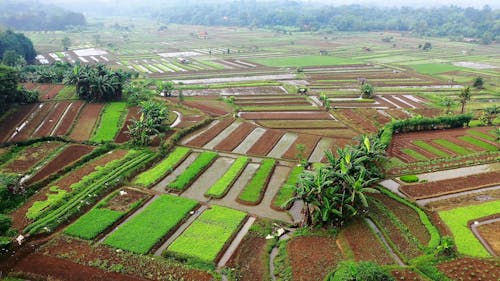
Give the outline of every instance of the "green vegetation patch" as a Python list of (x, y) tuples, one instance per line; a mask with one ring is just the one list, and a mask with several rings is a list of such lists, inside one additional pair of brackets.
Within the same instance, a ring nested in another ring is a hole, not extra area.
[(285, 67), (292, 66), (290, 67), (317, 66), (334, 65), (357, 64), (362, 63), (362, 61), (349, 58), (345, 58), (329, 56), (324, 56), (308, 55), (310, 56), (286, 57), (280, 58), (258, 59), (252, 61), (268, 66), (277, 67)]
[(459, 137), (459, 139), (467, 142), (473, 145), (488, 151), (497, 151), (499, 150), (496, 146), (480, 140), (471, 136), (461, 136), (463, 137)]
[(123, 119), (122, 117), (126, 111), (126, 102), (114, 102), (112, 103), (108, 103), (104, 108), (101, 118), (100, 124), (95, 134), (91, 139), (91, 141), (99, 142), (102, 141), (112, 141), (115, 137), (118, 132), (121, 128)]
[(477, 205), (472, 205), (439, 212), (441, 219), (446, 223), (453, 234), (458, 251), (464, 254), (479, 257), (488, 257), (490, 256), (486, 249), (482, 245), (469, 228), (468, 223), (470, 221), (495, 214), (500, 210), (500, 201), (493, 201)]
[(400, 150), (406, 154), (419, 161), (427, 161), (428, 159), (428, 158), (412, 149), (406, 148)]
[(467, 155), (472, 153), (473, 152), (459, 145), (447, 140), (443, 139), (436, 139), (438, 140), (433, 140), (433, 142), (445, 147), (460, 155)]
[(218, 154), (214, 152), (206, 151), (198, 156), (185, 171), (176, 178), (173, 182), (169, 183), (167, 187), (172, 189), (179, 190), (184, 190), (192, 181), (198, 177), (203, 170), (204, 170), (217, 158)]
[(281, 187), (276, 196), (273, 203), (273, 207), (280, 209), (287, 209), (289, 206), (289, 204), (285, 206), (284, 204), (291, 199), (294, 195), (294, 188), (298, 181), (300, 175), (304, 170), (304, 166), (295, 166), (291, 171), (285, 184)]
[(429, 64), (421, 64), (413, 65), (409, 66), (412, 67), (416, 71), (423, 74), (429, 74), (431, 75), (436, 74), (453, 71), (464, 70), (465, 68), (452, 65), (452, 64), (431, 63)]
[(95, 208), (88, 212), (88, 213), (81, 217), (74, 223), (67, 228), (64, 232), (69, 235), (88, 240), (94, 239), (98, 235), (104, 231), (123, 216), (125, 212), (120, 212), (112, 210), (106, 209)]
[(26, 216), (28, 219), (33, 220), (37, 218), (42, 214), (45, 209), (59, 202), (64, 198), (67, 193), (65, 190), (59, 189), (60, 188), (56, 186), (52, 186), (48, 189), (51, 191), (47, 194), (47, 199), (43, 201), (38, 201), (34, 202), (32, 206), (27, 210)]
[(114, 232), (105, 239), (104, 244), (136, 253), (145, 254), (151, 250), (163, 237), (175, 228), (192, 209), (196, 207), (198, 203), (193, 200), (181, 197), (169, 195), (161, 195), (141, 212), (127, 222), (123, 224)]
[(400, 180), (406, 183), (414, 183), (419, 181), (419, 180), (418, 176), (414, 175), (404, 175), (400, 177)]
[(447, 153), (437, 148), (426, 142), (421, 140), (416, 140), (418, 141), (414, 141), (413, 144), (423, 149), (428, 151), (433, 154), (442, 158), (450, 157), (451, 156)]
[(78, 98), (76, 92), (76, 86), (72, 85), (68, 86), (66, 86), (60, 91), (59, 92), (55, 98), (55, 99), (59, 100), (70, 99), (76, 99)]
[(164, 177), (174, 169), (179, 163), (181, 161), (189, 154), (190, 150), (189, 148), (181, 147), (177, 147), (173, 152), (168, 155), (169, 156), (152, 168), (138, 175), (133, 183), (136, 184), (148, 187), (155, 183)]
[(242, 222), (247, 215), (243, 212), (224, 207), (213, 205), (196, 219), (191, 226), (184, 231), (167, 249), (166, 255), (184, 259), (190, 259), (194, 261), (201, 262), (213, 266), (217, 256), (224, 246), (238, 229)]
[(487, 140), (492, 141), (496, 141), (496, 138), (494, 136), (484, 133), (483, 132), (471, 129), (467, 131), (467, 134), (477, 137)]
[(274, 168), (275, 160), (271, 159), (264, 159), (253, 177), (250, 181), (240, 193), (238, 199), (244, 202), (252, 204), (258, 204), (262, 198), (262, 196), (265, 191), (265, 189)]
[(247, 165), (249, 158), (243, 156), (238, 158), (237, 158), (231, 166), (221, 178), (214, 184), (210, 188), (205, 194), (207, 197), (222, 198), (226, 194), (229, 189)]

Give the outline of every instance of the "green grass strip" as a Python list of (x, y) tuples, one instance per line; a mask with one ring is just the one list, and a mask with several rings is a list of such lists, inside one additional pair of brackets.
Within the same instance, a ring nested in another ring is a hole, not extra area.
[(66, 86), (60, 91), (59, 92), (55, 98), (56, 100), (75, 99), (77, 98), (76, 93), (76, 86), (70, 85), (72, 86)]
[(245, 202), (254, 204), (259, 203), (261, 199), (266, 187), (268, 181), (271, 176), (275, 164), (275, 160), (271, 159), (264, 159), (261, 164), (261, 165), (253, 177), (250, 181), (240, 193), (238, 199)]
[(497, 214), (500, 209), (500, 201), (494, 201), (476, 205), (472, 205), (439, 212), (441, 219), (446, 223), (453, 234), (458, 251), (463, 254), (479, 257), (489, 257), (490, 255), (472, 232), (468, 225), (469, 221), (495, 214)]
[(486, 142), (480, 140), (471, 136), (461, 136), (463, 137), (459, 137), (459, 139), (467, 142), (473, 145), (488, 151), (498, 151), (499, 149), (495, 146)]
[(74, 223), (65, 229), (64, 233), (69, 235), (83, 239), (89, 240), (93, 239), (103, 232), (115, 222), (121, 218), (125, 213), (107, 209), (94, 208), (86, 214), (81, 217)]
[(222, 198), (226, 194), (228, 190), (232, 185), (247, 165), (249, 161), (249, 157), (240, 156), (242, 157), (237, 158), (231, 166), (221, 178), (214, 184), (210, 188), (205, 194), (207, 196), (217, 198)]
[(428, 159), (428, 158), (412, 149), (406, 148), (400, 150), (406, 154), (419, 161), (427, 161)]
[(144, 254), (148, 253), (163, 237), (176, 227), (191, 210), (197, 206), (197, 201), (177, 196), (167, 195), (161, 195), (141, 212), (127, 222), (123, 224), (114, 232), (105, 239), (104, 244), (114, 247), (130, 251), (135, 253)]
[(113, 141), (116, 135), (122, 126), (122, 117), (126, 111), (126, 102), (114, 102), (112, 103), (108, 103), (104, 108), (101, 118), (100, 124), (95, 134), (91, 139), (91, 141), (99, 142), (102, 141)]
[(484, 133), (483, 132), (472, 129), (471, 129), (467, 131), (467, 134), (487, 140), (492, 141), (496, 141), (496, 138), (494, 136)]
[(182, 160), (192, 151), (188, 148), (182, 147), (177, 147), (173, 152), (168, 155), (169, 156), (152, 168), (144, 172), (137, 176), (133, 183), (139, 185), (143, 186), (148, 187), (155, 183), (164, 177), (172, 171), (179, 163)]
[(183, 173), (178, 176), (175, 180), (167, 185), (167, 187), (172, 189), (179, 190), (183, 190), (188, 187), (188, 186), (193, 180), (199, 176), (202, 171), (206, 168), (217, 158), (218, 154), (214, 152), (206, 151), (200, 154)]
[(442, 158), (450, 157), (451, 156), (447, 153), (439, 149), (424, 141), (420, 140), (417, 140), (413, 142), (413, 144), (433, 154)]
[(467, 155), (472, 153), (473, 152), (459, 145), (447, 140), (443, 139), (435, 139), (437, 140), (433, 140), (433, 142), (445, 147), (460, 155)]
[(190, 227), (185, 230), (167, 249), (167, 255), (185, 259), (190, 259), (196, 262), (201, 262), (213, 266), (215, 259), (224, 246), (237, 230), (246, 216), (244, 212), (239, 211), (224, 207), (214, 205), (203, 213), (193, 223)]
[(295, 188), (296, 185), (298, 181), (300, 174), (304, 171), (304, 167), (302, 166), (295, 166), (291, 171), (286, 182), (285, 183), (280, 189), (277, 194), (273, 203), (273, 206), (279, 209), (286, 209), (289, 207), (289, 203), (287, 206), (283, 206), (286, 202), (294, 196)]

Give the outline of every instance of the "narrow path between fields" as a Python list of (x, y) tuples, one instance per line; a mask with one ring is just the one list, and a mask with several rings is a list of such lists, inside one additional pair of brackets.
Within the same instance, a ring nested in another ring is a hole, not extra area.
[(162, 252), (176, 239), (198, 218), (208, 207), (207, 205), (202, 205), (197, 209), (194, 214), (189, 217), (182, 225), (178, 227), (176, 231), (162, 244), (159, 249), (155, 251), (154, 255), (157, 256), (161, 256)]
[(172, 128), (173, 128), (177, 126), (181, 123), (182, 119), (181, 116), (182, 116), (180, 112), (176, 111), (173, 111), (177, 116), (176, 120), (169, 126)]
[(380, 230), (371, 219), (367, 218), (365, 218), (365, 220), (369, 226), (375, 233), (380, 239), (386, 247), (388, 249), (389, 253), (396, 262), (401, 266), (406, 266), (404, 262), (400, 259), (398, 255), (395, 254), (393, 250), (388, 243), (383, 235)]
[(495, 252), (490, 246), (484, 238), (482, 237), (477, 229), (479, 226), (497, 222), (500, 222), (500, 218), (496, 218), (488, 220), (476, 223), (472, 223), (471, 226), (470, 225), (472, 231), (477, 238), (481, 243), (486, 250), (493, 256), (497, 256)]
[(226, 251), (219, 261), (217, 265), (218, 269), (224, 267), (234, 253), (237, 249), (243, 239), (248, 232), (251, 226), (252, 226), (256, 219), (255, 217), (250, 217), (247, 221), (236, 236), (235, 237)]

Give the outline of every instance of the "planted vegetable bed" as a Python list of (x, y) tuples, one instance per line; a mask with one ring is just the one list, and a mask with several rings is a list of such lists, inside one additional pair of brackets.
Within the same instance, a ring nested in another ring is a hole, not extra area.
[(304, 166), (296, 166), (291, 170), (287, 180), (283, 186), (280, 189), (273, 199), (272, 208), (278, 210), (284, 210), (289, 208), (291, 204), (283, 205), (294, 196), (295, 188), (299, 178), (299, 176), (304, 170)]
[(116, 231), (112, 233), (105, 239), (104, 244), (136, 253), (143, 254), (147, 253), (166, 235), (177, 227), (188, 214), (192, 210), (199, 204), (193, 200), (171, 195), (161, 195), (143, 210), (124, 224), (120, 225)]
[(97, 129), (95, 135), (91, 139), (91, 141), (99, 142), (102, 141), (112, 141), (122, 126), (121, 122), (122, 121), (122, 116), (126, 109), (126, 102), (114, 102), (106, 104), (102, 113), (100, 124)]
[(181, 161), (187, 157), (191, 150), (189, 148), (181, 147), (177, 147), (173, 152), (169, 154), (167, 158), (166, 158), (156, 165), (150, 169), (142, 173), (136, 177), (133, 183), (147, 187), (149, 187), (153, 185), (170, 173)]
[(221, 198), (225, 196), (225, 195), (236, 180), (243, 171), (248, 163), (250, 158), (242, 156), (242, 157), (237, 158), (231, 166), (221, 178), (214, 184), (210, 187), (204, 195), (208, 197)]
[(219, 206), (214, 205), (204, 212), (167, 248), (165, 255), (183, 259), (188, 259), (210, 265), (214, 266), (217, 259), (221, 252), (230, 241), (232, 236), (236, 233), (246, 216), (244, 212), (239, 211)]
[(166, 187), (177, 191), (181, 191), (187, 188), (205, 169), (209, 167), (209, 166), (218, 156), (216, 152), (205, 151), (198, 156), (189, 167), (172, 182), (167, 185)]
[(275, 166), (276, 161), (272, 159), (264, 159), (255, 174), (251, 180), (240, 193), (237, 200), (244, 204), (252, 205), (256, 205), (260, 203), (265, 192)]
[(16, 155), (15, 158), (5, 164), (2, 168), (2, 172), (11, 173), (17, 173), (21, 174), (26, 172), (35, 167), (37, 163), (38, 163), (44, 160), (57, 149), (61, 147), (64, 144), (60, 142), (41, 142), (25, 148)]

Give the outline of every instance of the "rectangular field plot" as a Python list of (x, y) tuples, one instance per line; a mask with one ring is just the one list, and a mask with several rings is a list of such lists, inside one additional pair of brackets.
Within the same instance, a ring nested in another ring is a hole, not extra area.
[(105, 106), (101, 117), (101, 121), (99, 126), (95, 134), (91, 139), (93, 141), (112, 141), (120, 129), (122, 124), (121, 123), (122, 116), (126, 110), (126, 102), (113, 102), (115, 103), (110, 103)]
[(146, 254), (167, 234), (175, 229), (178, 224), (187, 216), (190, 211), (196, 207), (198, 203), (196, 201), (180, 197), (168, 195), (161, 195), (143, 210), (126, 222), (118, 227), (116, 231), (112, 233), (105, 239), (104, 244), (118, 248), (141, 254)]
[(205, 151), (198, 156), (186, 169), (183, 173), (177, 176), (175, 180), (167, 185), (168, 188), (178, 191), (181, 191), (188, 187), (202, 172), (208, 168), (211, 164), (218, 156), (216, 152)]
[(200, 217), (194, 221), (192, 225), (183, 232), (167, 249), (165, 255), (183, 259), (189, 259), (211, 265), (214, 265), (221, 252), (230, 241), (232, 236), (236, 233), (246, 216), (243, 212), (215, 205), (200, 215)]

